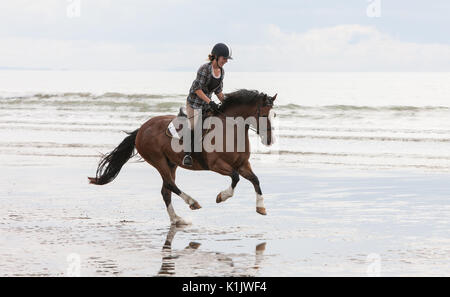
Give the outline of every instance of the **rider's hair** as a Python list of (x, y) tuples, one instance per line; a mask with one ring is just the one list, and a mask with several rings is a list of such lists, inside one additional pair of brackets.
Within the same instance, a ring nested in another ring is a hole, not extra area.
[(216, 57), (215, 55), (211, 54), (208, 55), (208, 60), (212, 62)]

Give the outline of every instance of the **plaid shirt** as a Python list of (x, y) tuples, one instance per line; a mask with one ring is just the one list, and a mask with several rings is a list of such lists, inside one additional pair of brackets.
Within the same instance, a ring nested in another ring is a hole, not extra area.
[(217, 95), (222, 92), (223, 86), (224, 71), (222, 68), (221, 71), (220, 84), (216, 88), (212, 90), (208, 90), (208, 85), (212, 77), (212, 67), (211, 62), (203, 64), (198, 70), (196, 79), (193, 82), (188, 95), (187, 100), (191, 107), (195, 109), (205, 108), (207, 104), (205, 101), (198, 97), (195, 91), (201, 89), (205, 94), (210, 99), (213, 91)]

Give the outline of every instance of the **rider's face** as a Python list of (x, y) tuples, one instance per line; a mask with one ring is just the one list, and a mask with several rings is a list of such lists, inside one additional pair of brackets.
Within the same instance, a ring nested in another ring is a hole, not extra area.
[(221, 68), (222, 67), (227, 63), (228, 59), (222, 56), (220, 56), (218, 60), (218, 64)]

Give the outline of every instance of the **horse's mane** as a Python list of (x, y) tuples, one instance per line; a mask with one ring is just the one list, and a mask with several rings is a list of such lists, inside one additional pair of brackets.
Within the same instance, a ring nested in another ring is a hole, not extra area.
[(264, 93), (254, 90), (241, 89), (230, 93), (225, 94), (224, 99), (220, 107), (220, 111), (224, 111), (232, 106), (241, 105), (249, 105), (256, 104), (263, 99), (268, 96)]

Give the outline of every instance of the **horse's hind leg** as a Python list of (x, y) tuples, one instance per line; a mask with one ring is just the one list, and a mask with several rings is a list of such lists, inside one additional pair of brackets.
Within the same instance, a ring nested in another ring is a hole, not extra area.
[(175, 181), (175, 168), (174, 166), (171, 170), (170, 165), (166, 163), (164, 166), (158, 166), (157, 168), (160, 173), (163, 180), (163, 188), (164, 188), (172, 192), (173, 192), (182, 198), (189, 206), (192, 210), (200, 209), (201, 207), (199, 203), (197, 201), (187, 194), (183, 192), (176, 186)]
[(171, 196), (172, 192), (163, 185), (161, 191), (166, 207), (168, 213), (170, 218), (171, 224), (174, 225), (178, 226), (183, 225), (187, 225), (189, 224), (176, 214), (171, 202)]

